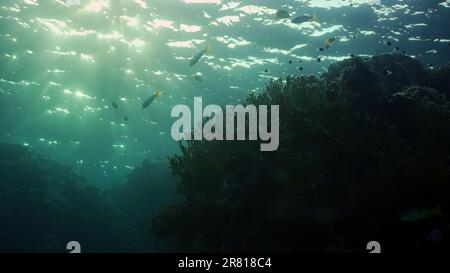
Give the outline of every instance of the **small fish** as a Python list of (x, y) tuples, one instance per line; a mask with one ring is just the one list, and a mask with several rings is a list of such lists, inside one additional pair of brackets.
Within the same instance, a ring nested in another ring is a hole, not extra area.
[(297, 24), (301, 24), (307, 22), (318, 21), (318, 16), (315, 14), (310, 15), (306, 14), (307, 15), (300, 16), (295, 18), (291, 20), (292, 23)]
[(392, 42), (390, 41), (386, 41), (386, 45), (389, 46), (393, 45), (392, 44)]
[(337, 40), (333, 37), (329, 38), (328, 38), (324, 41), (327, 46), (330, 46)]
[(289, 60), (289, 64), (292, 64), (293, 63), (292, 60)]
[(124, 120), (127, 121), (129, 120), (127, 116), (124, 116)]
[(192, 66), (196, 64), (201, 58), (203, 55), (207, 54), (211, 54), (211, 47), (209, 46), (207, 46), (204, 50), (200, 51), (195, 55), (193, 57), (189, 62), (189, 65)]
[(386, 76), (388, 76), (392, 74), (393, 72), (389, 70), (385, 70), (384, 72), (383, 70), (383, 74)]
[(320, 57), (316, 59), (318, 60), (316, 61), (321, 62), (321, 58)]
[(318, 52), (323, 52), (325, 49), (322, 47), (318, 49), (320, 51)]
[(350, 54), (350, 57), (353, 58), (356, 56), (354, 54)]
[(161, 92), (160, 91), (156, 91), (155, 93), (154, 91), (154, 94), (144, 101), (143, 105), (142, 106), (143, 109), (147, 108), (157, 97), (161, 96)]
[(194, 77), (195, 80), (199, 82), (202, 82), (202, 79), (201, 74), (195, 74)]
[(263, 71), (266, 73), (268, 73), (268, 70), (266, 69)]
[(119, 108), (118, 107), (118, 104), (117, 103), (113, 101), (112, 103), (112, 107), (115, 109)]
[(417, 223), (424, 220), (434, 217), (441, 217), (443, 214), (440, 206), (436, 206), (438, 207), (430, 208), (417, 208), (408, 210), (402, 214), (402, 215), (398, 220), (405, 222), (410, 222)]
[(276, 13), (276, 18), (281, 19), (285, 19), (290, 17), (290, 15), (288, 11), (284, 10), (278, 10)]
[(305, 69), (303, 67), (299, 67), (299, 70), (302, 71)]

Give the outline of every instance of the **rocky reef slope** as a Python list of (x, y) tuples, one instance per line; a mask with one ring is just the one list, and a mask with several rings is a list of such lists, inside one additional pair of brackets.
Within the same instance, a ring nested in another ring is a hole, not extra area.
[(277, 152), (260, 152), (258, 143), (245, 141), (235, 142), (188, 142), (182, 145), (182, 152), (170, 158), (172, 171), (182, 179), (176, 187), (186, 198), (182, 205), (164, 207), (152, 219), (152, 230), (160, 239), (171, 239), (177, 242), (177, 250), (202, 251), (333, 252), (365, 252), (366, 243), (373, 240), (381, 241), (385, 252), (403, 252), (414, 251), (449, 252), (450, 132), (450, 67), (445, 66), (431, 70), (424, 68), (421, 63), (407, 56), (394, 54), (362, 58), (356, 57), (332, 65), (321, 77), (309, 76), (295, 76), (269, 83), (261, 94), (252, 94), (246, 99), (249, 104), (280, 104), (280, 146)]
[(168, 169), (168, 164), (146, 161), (130, 173), (127, 180), (116, 184), (111, 189), (101, 189), (89, 183), (72, 169), (45, 158), (25, 146), (0, 142), (0, 252), (68, 252), (65, 245), (70, 241), (79, 241), (83, 252), (150, 252), (163, 250), (150, 234), (148, 217), (164, 203), (177, 203), (172, 190), (175, 181)]

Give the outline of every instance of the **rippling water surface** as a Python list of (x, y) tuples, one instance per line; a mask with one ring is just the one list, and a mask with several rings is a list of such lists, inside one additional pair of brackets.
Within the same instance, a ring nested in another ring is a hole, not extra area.
[[(164, 0), (159, 1), (129, 0), (2, 0), (0, 6), (0, 136), (3, 141), (22, 143), (44, 154), (76, 167), (79, 172), (101, 185), (119, 180), (144, 159), (163, 161), (165, 157), (178, 151), (178, 145), (170, 136), (171, 119), (170, 110), (176, 104), (192, 105), (195, 96), (202, 96), (205, 104), (239, 103), (249, 92), (259, 92), (268, 80), (289, 75), (320, 74), (332, 63), (354, 55), (365, 56), (393, 52), (409, 55), (432, 67), (448, 61), (450, 54), (450, 1), (436, 0), (362, 1), (313, 0), (307, 1), (256, 0), (236, 1), (214, 0)], [(291, 19), (303, 15), (317, 15), (317, 20), (294, 25), (290, 19), (278, 19), (275, 15), (278, 10), (289, 11)], [(195, 66), (189, 67), (189, 59), (207, 46), (211, 46), (212, 54), (206, 55)], [(163, 95), (144, 111), (141, 106), (144, 100), (156, 90), (161, 90)]]

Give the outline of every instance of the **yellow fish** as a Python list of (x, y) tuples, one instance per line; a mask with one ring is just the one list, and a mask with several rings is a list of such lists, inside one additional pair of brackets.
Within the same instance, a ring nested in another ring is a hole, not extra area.
[(336, 39), (333, 37), (332, 38), (328, 38), (325, 40), (325, 44), (329, 46), (330, 46), (334, 43)]
[(198, 52), (197, 53), (197, 54), (193, 56), (191, 60), (189, 61), (189, 65), (192, 66), (196, 64), (202, 57), (203, 55), (207, 54), (211, 54), (212, 50), (210, 46), (207, 46), (205, 49)]
[(157, 97), (161, 96), (161, 91), (157, 90), (159, 91), (154, 92), (154, 94), (144, 101), (143, 105), (142, 106), (143, 109), (147, 108)]

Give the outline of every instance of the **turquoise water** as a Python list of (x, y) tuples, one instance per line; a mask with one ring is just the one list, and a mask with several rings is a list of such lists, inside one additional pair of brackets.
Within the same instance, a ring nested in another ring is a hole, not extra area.
[[(157, 251), (256, 252), (366, 252), (365, 243), (378, 239), (389, 252), (449, 252), (450, 202), (448, 197), (450, 174), (450, 94), (449, 90), (450, 30), (450, 0), (299, 0), (293, 1), (269, 0), (226, 1), (222, 0), (2, 0), (0, 4), (0, 252), (67, 252), (66, 242), (79, 240), (85, 252), (153, 252)], [(171, 117), (173, 107), (182, 103), (193, 108), (195, 97), (201, 97), (204, 104), (280, 104), (280, 149), (274, 152), (261, 152), (256, 142), (190, 142), (183, 146), (171, 137), (171, 128), (176, 119)]]
[[(170, 117), (170, 109), (177, 104), (192, 105), (194, 96), (202, 96), (205, 104), (239, 103), (249, 92), (259, 92), (269, 79), (296, 74), (320, 74), (332, 63), (349, 58), (351, 54), (362, 56), (401, 51), (433, 66), (447, 61), (450, 54), (450, 3), (446, 1), (382, 1), (382, 5), (364, 3), (371, 1), (268, 1), (175, 0), (155, 1), (109, 1), (105, 0), (55, 1), (2, 1), (0, 6), (0, 136), (3, 141), (24, 144), (45, 155), (70, 165), (96, 185), (107, 185), (121, 179), (143, 160), (166, 161), (166, 156), (178, 152), (178, 144), (170, 137), (170, 128), (174, 120)], [(275, 14), (278, 9), (289, 11), (291, 18), (305, 14), (317, 14), (318, 20), (295, 25), (288, 19), (276, 19)], [(194, 67), (188, 67), (189, 59), (208, 45), (212, 48), (212, 55), (205, 55)], [(141, 109), (142, 102), (157, 90), (162, 90), (162, 95), (146, 110)], [(324, 41), (329, 38), (336, 39), (327, 50)], [(117, 103), (118, 109), (112, 108), (112, 102)]]

